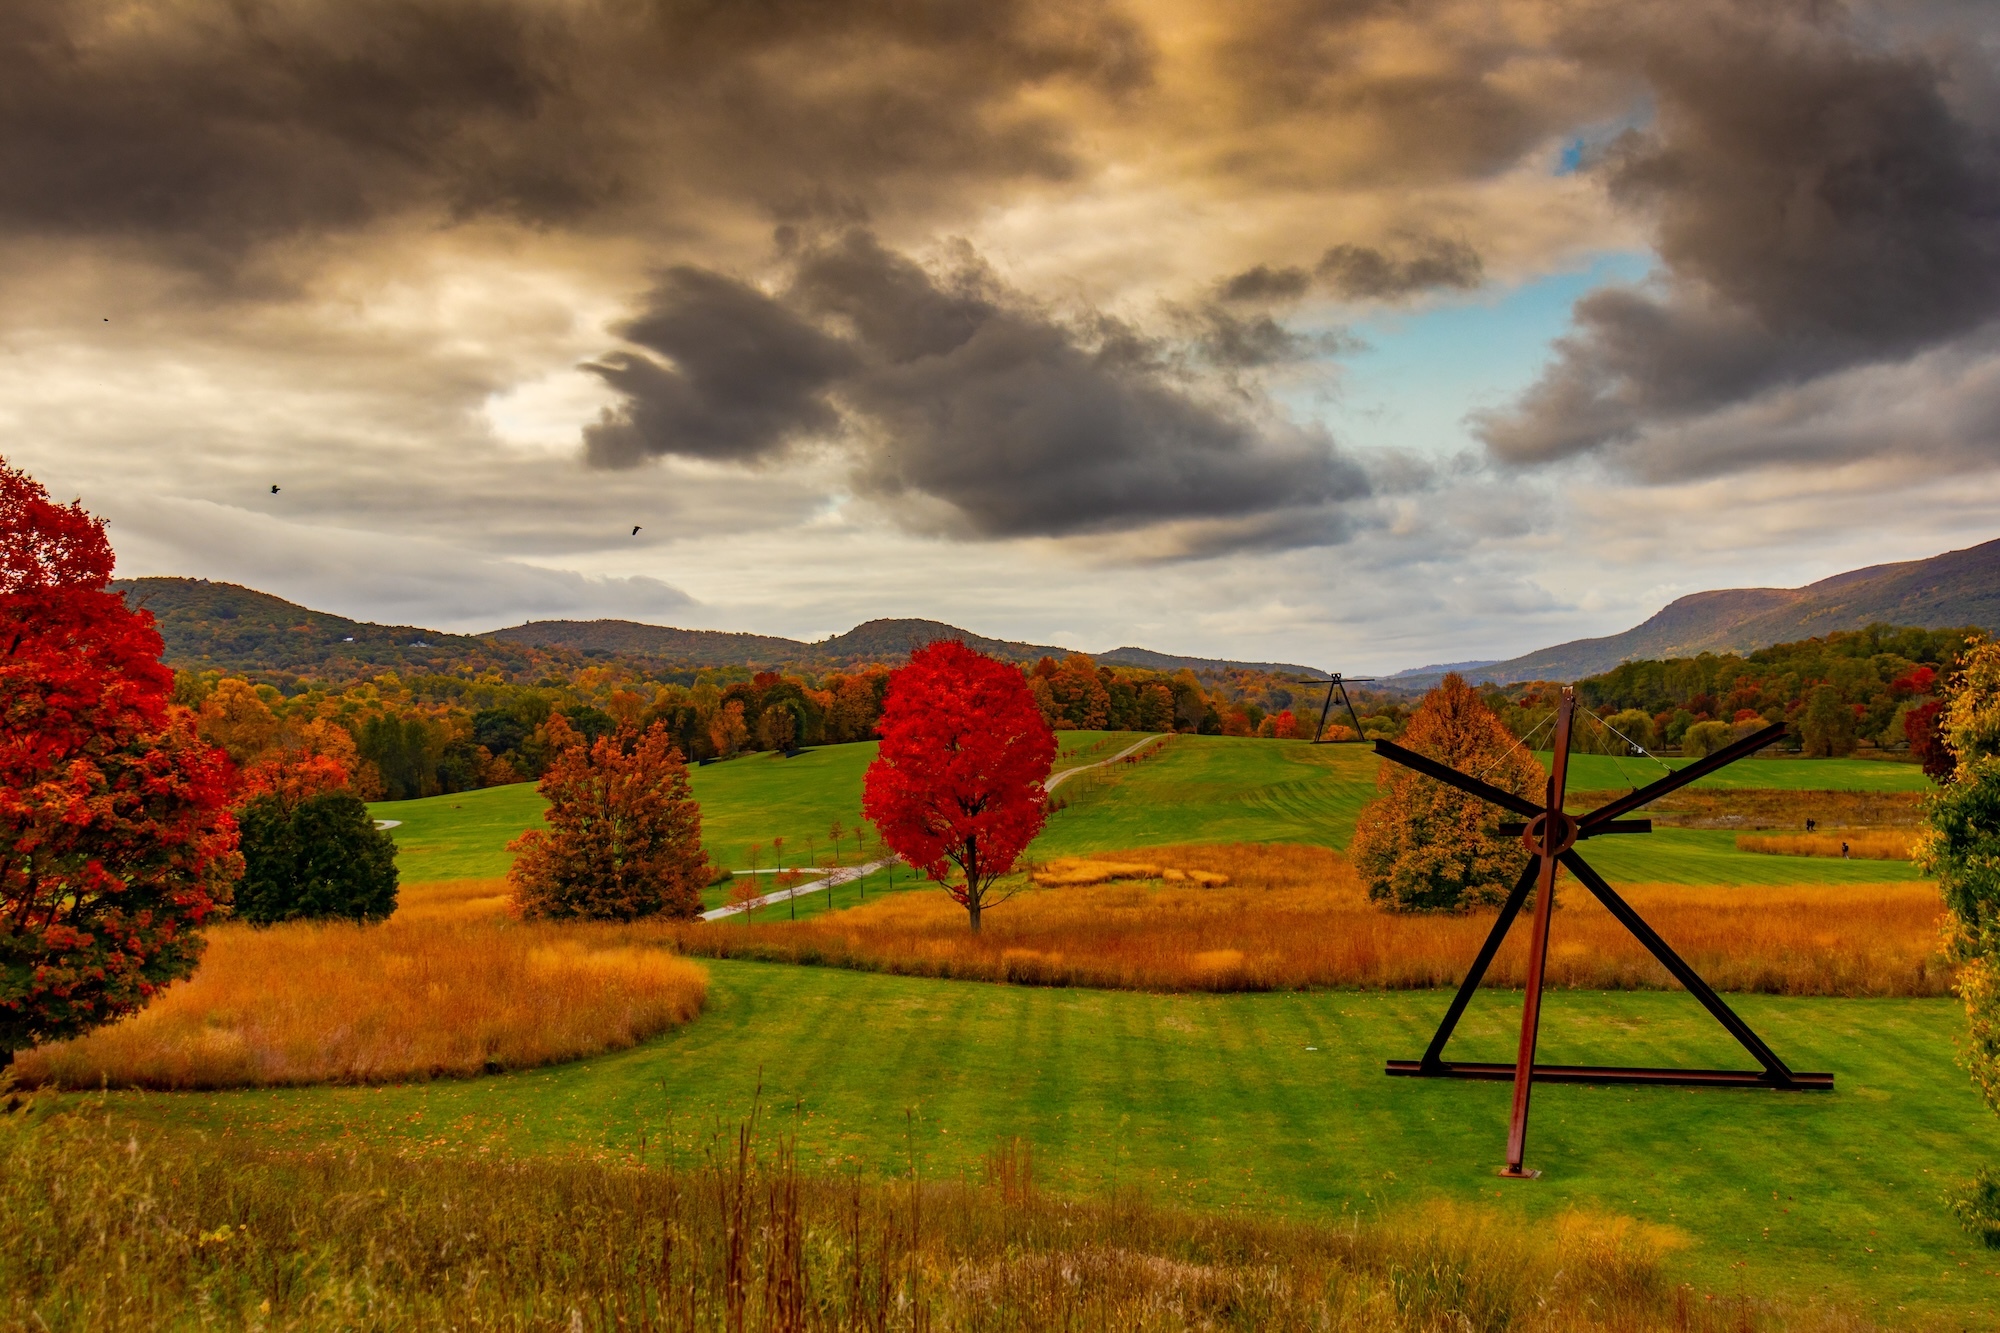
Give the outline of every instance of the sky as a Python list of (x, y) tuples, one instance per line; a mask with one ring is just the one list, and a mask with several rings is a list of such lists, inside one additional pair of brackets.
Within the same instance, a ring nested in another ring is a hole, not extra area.
[(1790, 585), (2000, 537), (2000, 15), (1984, 4), (1799, 0), (1059, 0), (737, 0), (10, 0), (0, 7), (0, 456), (108, 519), (121, 573), (234, 581), (354, 618), (475, 632), (532, 619), (609, 617), (816, 639), (883, 615), (937, 618), (994, 637), (1377, 671), (1516, 653), (1631, 626), (1688, 591)]

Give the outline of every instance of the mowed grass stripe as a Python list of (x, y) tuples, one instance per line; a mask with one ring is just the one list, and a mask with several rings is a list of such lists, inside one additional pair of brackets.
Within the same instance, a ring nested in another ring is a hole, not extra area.
[[(995, 1141), (1017, 1135), (1034, 1145), (1039, 1176), (1070, 1190), (1131, 1183), (1192, 1204), (1337, 1215), (1444, 1197), (1480, 1201), (1534, 1220), (1577, 1205), (1679, 1225), (1697, 1240), (1685, 1270), (1712, 1290), (1849, 1291), (1895, 1304), (1975, 1311), (2000, 1300), (2000, 1282), (1957, 1260), (1983, 1260), (1937, 1202), (1947, 1180), (2000, 1157), (2000, 1123), (1981, 1104), (1953, 1059), (1963, 1015), (1952, 1001), (1730, 1000), (1795, 1068), (1835, 1070), (1835, 1094), (1543, 1087), (1537, 1091), (1529, 1160), (1548, 1174), (1534, 1186), (1502, 1186), (1492, 1175), (1504, 1143), (1507, 1085), (1385, 1079), (1382, 1060), (1419, 1054), (1449, 996), (1439, 992), (1184, 996), (1031, 989), (740, 963), (713, 963), (710, 1012), (687, 1029), (637, 1050), (547, 1071), (382, 1090), (331, 1088), (182, 1096), (110, 1095), (113, 1106), (141, 1115), (303, 1147), (355, 1136), (428, 1151), (624, 1149), (670, 1125), (681, 1152), (697, 1152), (705, 1126), (744, 1115), (760, 1083), (765, 1106), (797, 1132), (802, 1161), (887, 1174), (906, 1169), (913, 1145), (925, 1172), (973, 1171)], [(1545, 1015), (1544, 1057), (1605, 1063), (1749, 1064), (1684, 993), (1552, 994)], [(1488, 993), (1473, 1005), (1454, 1056), (1507, 1060), (1518, 1021), (1518, 995)]]
[[(1933, 789), (1918, 764), (1876, 760), (1777, 758), (1745, 758), (1691, 784), (1696, 788), (1921, 792)], [(1571, 790), (1622, 790), (1646, 786), (1695, 760), (1572, 754), (1568, 783)], [(1543, 750), (1535, 757), (1547, 769), (1551, 753)]]

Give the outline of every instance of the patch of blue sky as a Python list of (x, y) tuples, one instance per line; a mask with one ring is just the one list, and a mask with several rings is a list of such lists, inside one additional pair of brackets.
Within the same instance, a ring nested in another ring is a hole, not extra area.
[(1572, 305), (1586, 292), (1605, 285), (1641, 281), (1650, 272), (1654, 258), (1647, 252), (1602, 253), (1583, 266), (1500, 290), (1487, 289), (1459, 300), (1376, 314), (1345, 328), (1354, 340), (1332, 356), (1338, 375), (1279, 387), (1276, 394), (1297, 419), (1321, 421), (1344, 445), (1365, 449), (1393, 449), (1439, 456), (1452, 456), (1476, 445), (1465, 420), (1474, 411), (1504, 407), (1535, 381), (1551, 358), (1551, 342), (1569, 329)]

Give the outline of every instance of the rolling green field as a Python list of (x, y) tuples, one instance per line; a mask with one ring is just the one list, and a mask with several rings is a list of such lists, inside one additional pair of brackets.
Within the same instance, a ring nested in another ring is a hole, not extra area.
[[(1067, 1190), (1124, 1184), (1196, 1206), (1366, 1217), (1443, 1196), (1537, 1219), (1573, 1205), (1640, 1217), (1681, 1228), (1691, 1243), (1675, 1267), (1704, 1290), (1853, 1298), (1893, 1327), (1899, 1309), (1955, 1312), (1979, 1327), (2000, 1307), (2000, 1255), (1975, 1248), (1937, 1202), (1946, 1181), (2000, 1156), (2000, 1126), (1952, 1062), (1962, 1016), (1952, 1002), (1741, 999), (1740, 1009), (1796, 1068), (1834, 1070), (1834, 1094), (1544, 1087), (1536, 1090), (1529, 1159), (1547, 1174), (1538, 1182), (1499, 1181), (1509, 1087), (1385, 1078), (1382, 1060), (1418, 1054), (1446, 999), (1442, 992), (1173, 996), (1010, 987), (748, 963), (713, 963), (709, 1012), (687, 1029), (629, 1052), (539, 1072), (420, 1085), (183, 1095), (111, 1094), (110, 1105), (145, 1120), (299, 1147), (363, 1139), (419, 1152), (526, 1152), (630, 1148), (643, 1133), (693, 1154), (716, 1121), (735, 1122), (761, 1090), (811, 1165), (876, 1173), (971, 1171), (996, 1141), (1018, 1135), (1035, 1146), (1037, 1176)], [(1742, 1065), (1745, 1057), (1681, 993), (1555, 993), (1545, 1010), (1543, 1054), (1551, 1060)], [(1508, 1059), (1519, 995), (1481, 994), (1453, 1051), (1465, 1058)]]
[[(1344, 848), (1362, 806), (1374, 796), (1378, 759), (1364, 746), (1214, 737), (1177, 737), (1154, 760), (1110, 768), (1117, 781), (1099, 791), (1079, 777), (1057, 789), (1073, 806), (1055, 813), (1028, 855), (1036, 858), (1184, 843), (1289, 840)], [(836, 818), (850, 828), (858, 821), (862, 775), (875, 753), (874, 743), (815, 748), (790, 759), (764, 753), (691, 770), (691, 783), (702, 806), (705, 844), (719, 863), (740, 869), (753, 842), (764, 846), (760, 864), (769, 865), (772, 836), (786, 838), (785, 864), (804, 864), (811, 837), (823, 865), (827, 858), (826, 830)], [(1593, 839), (1588, 850), (1594, 864), (1616, 881), (1702, 884), (1857, 883), (1912, 879), (1916, 874), (1908, 862), (1860, 861), (1740, 853), (1729, 831), (1664, 829), (1651, 835)], [(501, 876), (509, 863), (505, 843), (540, 820), (543, 802), (532, 783), (370, 806), (377, 818), (403, 821), (394, 833), (405, 882)], [(1840, 760), (1748, 761), (1708, 782), (1749, 769), (1806, 790), (1871, 789), (1869, 782), (1901, 782), (1915, 770), (1905, 765)], [(1137, 735), (1064, 732), (1061, 744), (1082, 752), (1062, 767), (1115, 753)], [(1578, 788), (1626, 786), (1587, 767), (1615, 762), (1600, 756), (1579, 756)]]

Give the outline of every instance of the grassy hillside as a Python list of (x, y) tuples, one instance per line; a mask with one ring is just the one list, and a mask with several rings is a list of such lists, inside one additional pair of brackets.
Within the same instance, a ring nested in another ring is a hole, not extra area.
[[(1688, 1233), (1684, 1274), (1706, 1291), (1862, 1296), (1893, 1325), (1897, 1306), (1987, 1318), (2000, 1296), (2000, 1261), (1974, 1249), (1937, 1203), (1941, 1181), (2000, 1154), (2000, 1128), (1953, 1063), (1961, 1017), (1953, 1002), (1741, 999), (1739, 1008), (1796, 1067), (1836, 1071), (1839, 1091), (1826, 1095), (1545, 1087), (1537, 1091), (1529, 1160), (1547, 1174), (1532, 1185), (1494, 1180), (1504, 1141), (1508, 1087), (1385, 1079), (1381, 1061), (1418, 1053), (1445, 1000), (1440, 992), (1207, 997), (1017, 988), (767, 965), (714, 963), (709, 1012), (690, 1028), (631, 1052), (547, 1071), (418, 1086), (167, 1096), (112, 1093), (112, 1107), (142, 1117), (295, 1147), (354, 1138), (419, 1152), (622, 1151), (645, 1138), (693, 1154), (714, 1118), (740, 1118), (759, 1088), (809, 1166), (897, 1174), (916, 1160), (927, 1175), (973, 1170), (995, 1141), (1018, 1134), (1034, 1146), (1037, 1176), (1063, 1188), (1132, 1183), (1175, 1202), (1330, 1216), (1384, 1213), (1429, 1197), (1477, 1201), (1534, 1219), (1579, 1206), (1655, 1220)], [(1560, 993), (1548, 1001), (1543, 1052), (1552, 1060), (1742, 1063), (1739, 1055), (1684, 995)], [(1461, 1029), (1466, 1058), (1507, 1058), (1518, 996), (1482, 994)]]
[[(1179, 737), (1154, 761), (1112, 769), (1116, 781), (1099, 791), (1075, 778), (1058, 790), (1073, 806), (1056, 814), (1029, 853), (1032, 858), (1197, 842), (1292, 841), (1344, 848), (1361, 807), (1374, 796), (1378, 761), (1367, 748), (1217, 737)], [(703, 809), (705, 843), (720, 864), (741, 868), (751, 843), (763, 844), (766, 866), (773, 835), (786, 838), (786, 864), (802, 864), (810, 837), (824, 856), (828, 826), (836, 819), (851, 828), (859, 817), (862, 774), (875, 755), (874, 743), (815, 748), (791, 759), (763, 753), (691, 770), (691, 783)], [(1615, 880), (1690, 884), (1861, 883), (1913, 878), (1909, 863), (1778, 856), (1737, 852), (1729, 831), (1664, 829), (1649, 836), (1595, 839), (1588, 848), (1594, 864)], [(543, 803), (533, 783), (371, 806), (377, 818), (398, 820), (399, 863), (408, 882), (501, 876), (510, 862), (504, 844), (540, 820)], [(1925, 782), (1913, 766), (1845, 760), (1773, 760), (1742, 763), (1697, 785), (1783, 787), (1805, 790), (1908, 790)], [(1661, 772), (1647, 762), (1578, 755), (1572, 783), (1579, 789), (1624, 789)], [(1061, 744), (1078, 752), (1058, 769), (1117, 752), (1124, 735), (1065, 731)]]
[(1087, 799), (1065, 786), (1058, 793), (1076, 800), (1075, 806), (1054, 816), (1031, 852), (1036, 857), (1159, 845), (1216, 841), (1296, 841), (1338, 847), (1346, 844), (1360, 808), (1373, 794), (1377, 758), (1362, 746), (1317, 746), (1304, 742), (1185, 736), (1173, 739), (1157, 760), (1118, 770), (1116, 784)]
[(155, 617), (169, 664), (183, 669), (290, 674), (341, 679), (365, 678), (388, 670), (403, 673), (465, 669), (518, 673), (529, 669), (536, 659), (520, 647), (409, 626), (378, 625), (320, 612), (238, 585), (189, 578), (153, 577), (115, 582), (113, 588)]

